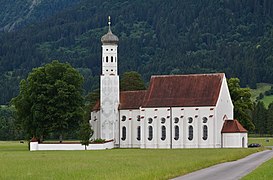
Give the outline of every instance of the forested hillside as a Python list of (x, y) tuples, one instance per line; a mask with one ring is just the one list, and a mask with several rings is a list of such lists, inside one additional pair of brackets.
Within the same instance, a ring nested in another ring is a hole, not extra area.
[(0, 12), (0, 31), (6, 31), (8, 32), (17, 30), (29, 24), (33, 23), (40, 22), (62, 10), (75, 4), (79, 1), (77, 0), (23, 0), (3, 0), (1, 1)]
[(82, 0), (76, 5), (62, 11), (38, 24), (29, 26), (18, 31), (0, 34), (0, 103), (6, 103), (17, 94), (19, 80), (23, 77), (33, 68), (56, 59), (65, 62), (70, 62), (74, 67), (78, 68), (85, 78), (85, 91), (90, 91), (98, 87), (99, 83), (101, 51), (100, 37), (107, 32), (107, 16), (112, 15), (112, 30), (119, 38), (119, 74), (132, 70), (140, 72), (147, 82), (152, 74), (202, 73), (215, 72), (225, 72), (228, 77), (239, 77), (242, 85), (254, 88), (257, 82), (273, 83), (273, 1), (267, 0), (169, 0), (130, 0), (126, 1), (118, 0)]

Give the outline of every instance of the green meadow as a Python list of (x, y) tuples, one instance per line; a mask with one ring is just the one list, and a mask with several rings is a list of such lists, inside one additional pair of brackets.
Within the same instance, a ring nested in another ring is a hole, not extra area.
[(263, 146), (273, 146), (273, 138), (271, 137), (266, 138), (262, 137), (258, 138), (254, 137), (256, 138), (248, 138), (248, 144), (255, 143), (261, 144)]
[[(251, 100), (254, 102), (259, 95), (260, 93), (264, 93), (269, 90), (271, 89), (272, 84), (264, 83), (257, 83), (257, 89), (251, 89)], [(263, 101), (265, 105), (266, 109), (267, 108), (269, 104), (273, 102), (273, 95), (269, 96), (264, 96), (264, 98), (260, 101)]]
[(243, 180), (272, 180), (273, 178), (273, 157), (272, 159), (266, 162), (259, 167), (255, 170), (243, 178)]
[(0, 142), (0, 179), (168, 179), (223, 162), (232, 161), (246, 156), (261, 150), (256, 148), (252, 149), (118, 149), (94, 151), (43, 151), (29, 152), (27, 148), (27, 143), (21, 144), (18, 142)]

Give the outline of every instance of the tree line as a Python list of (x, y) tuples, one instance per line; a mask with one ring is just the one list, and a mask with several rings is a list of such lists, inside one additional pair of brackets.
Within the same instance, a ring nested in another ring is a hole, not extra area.
[(262, 101), (258, 101), (255, 105), (252, 114), (253, 123), (254, 123), (256, 127), (254, 131), (250, 131), (256, 134), (261, 136), (268, 135), (272, 136), (273, 134), (273, 102), (269, 104), (268, 108), (267, 109)]
[[(0, 140), (6, 140), (25, 139), (29, 140), (34, 138), (41, 142), (47, 139), (57, 139), (61, 142), (65, 139), (82, 139), (83, 144), (88, 145), (92, 132), (89, 124), (90, 116), (92, 109), (100, 97), (100, 89), (90, 92), (84, 99), (82, 86), (84, 78), (77, 70), (67, 63), (61, 63), (57, 61), (52, 62), (40, 67), (34, 69), (28, 74), (27, 78), (22, 80), (20, 84), (20, 92), (11, 102), (11, 106), (7, 107), (5, 106), (0, 108)], [(251, 99), (250, 89), (241, 87), (239, 78), (229, 78), (228, 85), (234, 108), (234, 116), (249, 132), (253, 132), (261, 135), (266, 134), (272, 134), (273, 124), (273, 102), (267, 111), (261, 101), (253, 105)], [(121, 76), (120, 87), (121, 91), (142, 90), (146, 89), (144, 81), (139, 73), (133, 71), (126, 72)]]

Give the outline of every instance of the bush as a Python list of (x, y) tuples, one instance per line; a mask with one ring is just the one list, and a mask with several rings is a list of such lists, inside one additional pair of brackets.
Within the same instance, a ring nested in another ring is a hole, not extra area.
[(99, 138), (94, 140), (93, 139), (92, 143), (105, 143), (107, 141), (104, 139)]

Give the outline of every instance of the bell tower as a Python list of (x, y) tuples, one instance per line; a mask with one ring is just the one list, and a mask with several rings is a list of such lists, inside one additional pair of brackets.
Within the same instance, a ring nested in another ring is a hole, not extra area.
[(117, 145), (119, 142), (119, 129), (118, 125), (119, 115), (118, 111), (119, 101), (119, 81), (118, 70), (117, 66), (118, 60), (117, 54), (118, 42), (119, 40), (117, 36), (112, 33), (111, 28), (111, 20), (109, 15), (108, 27), (109, 25), (108, 33), (101, 37), (102, 47), (102, 73), (100, 77), (100, 105), (101, 109), (100, 114), (100, 120), (101, 138), (108, 140), (114, 140)]

